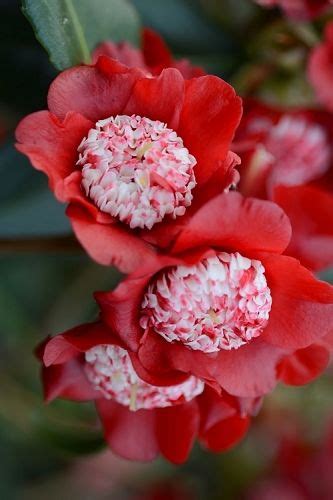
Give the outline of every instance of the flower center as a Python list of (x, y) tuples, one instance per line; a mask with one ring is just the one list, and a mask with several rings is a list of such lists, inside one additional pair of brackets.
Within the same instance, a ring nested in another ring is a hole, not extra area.
[(101, 392), (106, 399), (113, 399), (133, 411), (141, 409), (150, 409), (170, 406), (191, 400), (204, 391), (204, 382), (194, 376), (190, 376), (186, 381), (178, 385), (161, 387), (151, 385), (140, 379), (135, 372), (131, 361), (127, 351), (118, 346), (112, 345), (100, 345), (87, 351), (85, 355), (85, 371), (89, 380), (97, 390)]
[(196, 160), (184, 146), (182, 139), (164, 123), (135, 115), (130, 116), (122, 115), (98, 121), (78, 147), (79, 159), (77, 163), (82, 169), (82, 185), (87, 196), (97, 205), (100, 210), (118, 218), (132, 228), (146, 228), (150, 229), (167, 215), (175, 218), (184, 214), (186, 209), (191, 203), (193, 197), (191, 191), (196, 185), (193, 168), (196, 164)]
[(250, 132), (264, 134), (263, 144), (259, 145), (258, 153), (260, 156), (256, 155), (256, 161), (262, 163), (262, 168), (271, 167), (271, 181), (272, 185), (278, 184), (289, 185), (297, 185), (311, 181), (323, 175), (328, 169), (330, 165), (330, 149), (327, 137), (324, 129), (320, 125), (312, 123), (304, 118), (284, 114), (276, 125), (273, 125), (270, 120), (260, 119), (254, 120), (250, 127)]
[(146, 331), (149, 327), (170, 342), (179, 341), (193, 350), (200, 350), (207, 353), (238, 348), (262, 333), (268, 321), (272, 300), (265, 276), (265, 270), (260, 261), (246, 258), (237, 253), (219, 253), (215, 256), (210, 257), (191, 267), (179, 266), (171, 269), (149, 285), (142, 304), (140, 324)]

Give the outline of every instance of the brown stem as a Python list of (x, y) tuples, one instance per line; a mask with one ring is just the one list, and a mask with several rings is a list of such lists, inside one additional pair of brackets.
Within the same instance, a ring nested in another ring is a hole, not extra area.
[(0, 253), (31, 252), (73, 252), (77, 253), (82, 251), (81, 247), (74, 237), (70, 236), (65, 236), (61, 237), (47, 237), (25, 238), (0, 239)]

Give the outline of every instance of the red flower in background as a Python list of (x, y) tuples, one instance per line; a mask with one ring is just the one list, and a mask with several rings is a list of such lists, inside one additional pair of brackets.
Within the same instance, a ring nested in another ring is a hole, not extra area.
[(182, 463), (187, 459), (196, 438), (205, 446), (213, 451), (220, 451), (228, 448), (240, 440), (246, 432), (249, 424), (247, 413), (255, 403), (247, 400), (242, 401), (232, 397), (225, 393), (219, 394), (199, 379), (189, 374), (183, 374), (181, 382), (176, 381), (171, 385), (152, 385), (144, 381), (136, 370), (139, 363), (135, 354), (127, 351), (125, 345), (102, 323), (91, 323), (73, 329), (46, 341), (39, 349), (39, 356), (43, 364), (42, 374), (44, 387), (45, 399), (50, 401), (57, 397), (79, 401), (94, 400), (104, 429), (105, 438), (112, 450), (122, 457), (133, 460), (149, 461), (161, 454), (173, 463)]
[(308, 77), (315, 90), (318, 99), (328, 110), (333, 111), (333, 98), (332, 94), (333, 80), (333, 22), (329, 22), (326, 26), (325, 31), (325, 40), (312, 50), (309, 60), (308, 67)]
[(184, 373), (190, 373), (212, 385), (239, 397), (258, 397), (272, 390), (279, 379), (292, 384), (306, 383), (323, 371), (329, 361), (329, 353), (321, 339), (331, 331), (333, 308), (333, 290), (331, 286), (318, 280), (296, 260), (282, 254), (290, 240), (290, 227), (288, 219), (279, 207), (273, 203), (252, 199), (243, 199), (239, 193), (230, 192), (216, 197), (196, 212), (179, 234), (169, 254), (145, 265), (137, 272), (125, 279), (115, 291), (95, 294), (102, 312), (102, 320), (119, 336), (130, 351), (135, 352), (140, 363), (137, 368), (141, 377), (151, 383), (183, 381)]
[(95, 50), (93, 54), (94, 61), (97, 62), (99, 56), (105, 55), (117, 60), (128, 67), (137, 67), (149, 74), (155, 75), (159, 75), (163, 69), (171, 67), (178, 69), (186, 80), (188, 79), (205, 75), (206, 73), (201, 67), (192, 65), (188, 59), (175, 60), (163, 39), (153, 30), (145, 28), (142, 33), (142, 49), (138, 49), (128, 42), (115, 43), (111, 41), (107, 41), (100, 44)]
[(223, 192), (234, 180), (234, 167), (239, 158), (228, 150), (241, 116), (241, 101), (231, 86), (214, 75), (185, 80), (177, 69), (170, 68), (163, 71), (160, 76), (147, 78), (140, 69), (127, 67), (105, 56), (101, 56), (95, 65), (74, 67), (61, 73), (51, 85), (48, 96), (49, 111), (33, 113), (22, 120), (16, 131), (17, 148), (29, 157), (34, 167), (48, 175), (50, 186), (58, 200), (69, 204), (67, 212), (77, 237), (92, 258), (101, 264), (114, 265), (126, 273), (135, 269), (147, 258), (154, 258), (156, 247), (168, 246), (190, 214), (217, 193)]
[(242, 159), (241, 174), (239, 189), (244, 195), (272, 199), (284, 209), (291, 221), (293, 230), (292, 237), (287, 253), (300, 259), (304, 265), (314, 270), (320, 270), (333, 264), (333, 201), (332, 164), (333, 116), (325, 111), (307, 110), (286, 111), (251, 101), (246, 103), (244, 117), (237, 132), (234, 147)]
[(286, 14), (286, 15), (295, 20), (304, 21), (315, 17), (321, 14), (327, 10), (332, 4), (332, 0), (256, 0), (257, 3), (263, 6), (268, 7), (280, 7)]
[(273, 458), (273, 463), (263, 479), (257, 482), (245, 496), (246, 500), (277, 500), (281, 498), (291, 500), (330, 500), (333, 496), (333, 481), (332, 474), (333, 452), (333, 426), (331, 421), (320, 443), (314, 444), (307, 439), (307, 432), (299, 422), (296, 426), (294, 422), (293, 428), (281, 431), (281, 426), (278, 433), (273, 441), (278, 441), (278, 446)]

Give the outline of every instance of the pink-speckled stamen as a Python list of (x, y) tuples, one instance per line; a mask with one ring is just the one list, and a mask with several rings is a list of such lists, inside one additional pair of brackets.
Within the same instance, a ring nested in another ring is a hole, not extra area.
[(190, 376), (186, 381), (180, 384), (171, 386), (154, 386), (147, 383), (139, 378), (134, 370), (131, 360), (126, 350), (116, 345), (99, 345), (87, 351), (85, 355), (85, 371), (88, 378), (96, 390), (100, 391), (106, 399), (112, 399), (133, 411), (141, 409), (149, 409), (166, 407), (186, 402), (191, 400), (204, 391), (204, 382), (194, 376)]
[(221, 350), (237, 349), (262, 333), (268, 321), (272, 300), (265, 276), (265, 269), (260, 261), (246, 258), (237, 253), (219, 253), (190, 267), (180, 266), (172, 268), (150, 284), (142, 302), (140, 325), (144, 330), (151, 329), (170, 342), (178, 341), (192, 349), (209, 353)]
[(191, 205), (192, 191), (196, 184), (194, 173), (195, 159), (184, 146), (182, 139), (162, 122), (134, 115), (130, 116), (118, 115), (97, 122), (94, 128), (90, 129), (78, 148), (79, 154), (78, 166), (82, 167), (82, 185), (86, 194), (100, 210), (118, 218), (132, 228), (146, 228), (150, 229), (167, 215), (173, 218), (184, 215), (187, 207)]

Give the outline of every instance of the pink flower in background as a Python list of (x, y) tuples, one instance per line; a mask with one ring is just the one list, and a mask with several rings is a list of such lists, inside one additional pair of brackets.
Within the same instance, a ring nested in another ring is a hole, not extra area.
[(234, 147), (242, 159), (239, 188), (244, 195), (272, 199), (283, 208), (291, 220), (293, 231), (288, 253), (300, 259), (304, 265), (314, 270), (320, 270), (333, 264), (333, 194), (332, 169), (333, 116), (328, 112), (307, 109), (289, 110), (279, 109), (254, 101), (245, 101), (244, 116), (236, 135)]

